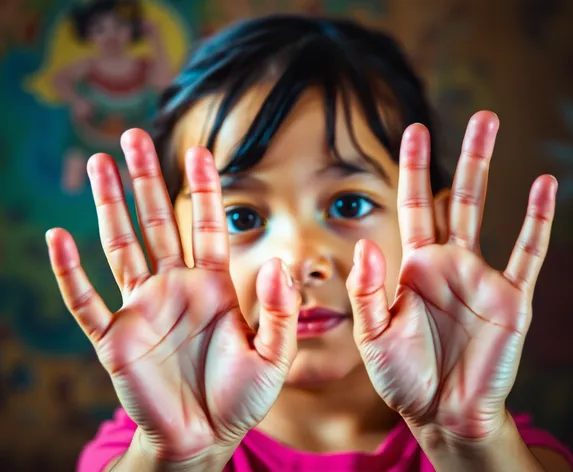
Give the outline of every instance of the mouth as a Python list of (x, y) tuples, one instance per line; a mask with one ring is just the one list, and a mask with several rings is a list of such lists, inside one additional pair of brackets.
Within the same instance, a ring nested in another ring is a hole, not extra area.
[(325, 308), (319, 307), (312, 307), (314, 308), (302, 309), (299, 314), (297, 330), (297, 338), (300, 339), (318, 337), (334, 329), (346, 320), (350, 318), (348, 314)]

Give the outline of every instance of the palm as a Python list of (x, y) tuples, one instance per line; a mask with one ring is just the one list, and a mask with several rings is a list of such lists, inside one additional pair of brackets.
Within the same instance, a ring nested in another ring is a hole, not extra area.
[[(160, 431), (174, 441), (180, 441), (184, 438), (195, 438), (191, 447), (201, 449), (213, 444), (197, 444), (197, 432), (207, 433), (204, 439), (209, 442), (246, 432), (262, 420), (282, 385), (281, 372), (245, 343), (245, 336), (250, 331), (237, 307), (238, 303), (230, 277), (226, 274), (202, 270), (175, 269), (165, 275), (161, 274), (150, 278), (132, 292), (105, 336), (101, 339), (100, 360), (110, 373), (120, 400), (127, 411), (140, 426), (151, 431)], [(156, 404), (165, 405), (161, 410), (156, 409)], [(263, 383), (263, 377), (272, 381)]]
[[(246, 432), (262, 420), (276, 399), (295, 354), (296, 340), (296, 318), (297, 308), (295, 291), (287, 286), (278, 261), (272, 261), (261, 269), (266, 271), (257, 282), (257, 292), (261, 306), (260, 329), (256, 334), (249, 328), (242, 315), (228, 269), (228, 244), (218, 178), (210, 156), (196, 157), (189, 174), (190, 186), (199, 196), (193, 196), (193, 230), (194, 268), (189, 268), (184, 264), (172, 211), (158, 171), (142, 176), (139, 171), (158, 165), (156, 159), (134, 154), (128, 156), (138, 207), (138, 215), (156, 273), (150, 274), (142, 250), (137, 243), (121, 193), (118, 174), (110, 157), (101, 155), (91, 165), (90, 177), (92, 181), (105, 253), (123, 295), (123, 307), (112, 316), (92, 289), (79, 265), (76, 249), (69, 235), (59, 229), (50, 239), (51, 259), (66, 303), (92, 341), (103, 365), (109, 373), (121, 403), (143, 433), (146, 440), (162, 458), (172, 461), (187, 460), (213, 447), (237, 444)], [(134, 140), (150, 139), (136, 132)]]
[[(530, 323), (532, 287), (546, 249), (553, 206), (551, 178), (542, 177), (532, 190), (527, 220), (509, 265), (504, 274), (492, 269), (479, 255), (477, 232), (484, 198), (479, 191), (471, 195), (468, 189), (481, 189), (485, 174), (479, 168), (488, 158), (495, 134), (483, 129), (491, 118), (486, 114), (473, 119), (477, 130), (469, 128), (454, 185), (450, 207), (450, 234), (446, 244), (436, 244), (430, 206), (422, 201), (430, 191), (423, 186), (413, 187), (413, 172), (427, 172), (427, 167), (413, 164), (415, 159), (423, 160), (424, 156), (403, 153), (399, 199), (400, 222), (404, 251), (403, 260), (394, 302), (388, 309), (379, 268), (365, 263), (349, 280), (349, 288), (357, 316), (355, 336), (374, 387), (389, 406), (397, 411), (412, 425), (434, 424), (462, 437), (482, 437), (494, 429), (514, 381), (525, 336)], [(371, 258), (384, 262), (377, 249), (368, 244)], [(372, 290), (378, 282), (380, 290)]]
[[(514, 365), (519, 356), (519, 346), (525, 333), (526, 302), (521, 292), (484, 263), (473, 253), (455, 246), (431, 245), (414, 252), (403, 267), (395, 302), (391, 309), (392, 321), (390, 326), (376, 342), (378, 349), (387, 351), (388, 364), (400, 370), (386, 374), (397, 380), (397, 385), (385, 391), (386, 379), (375, 373), (382, 397), (391, 405), (399, 405), (401, 415), (414, 417), (421, 414), (434, 417), (441, 424), (447, 424), (449, 418), (463, 409), (466, 416), (476, 420), (477, 424), (465, 426), (470, 430), (482, 428), (491, 418), (490, 404), (502, 404), (510, 390), (514, 379), (514, 371), (502, 366)], [(400, 399), (400, 392), (417, 393)], [(489, 343), (489, 352), (484, 352), (483, 340)], [(462, 436), (470, 431), (456, 431)], [(467, 287), (480, 287), (476, 290), (467, 290)], [(489, 362), (483, 363), (486, 355)]]

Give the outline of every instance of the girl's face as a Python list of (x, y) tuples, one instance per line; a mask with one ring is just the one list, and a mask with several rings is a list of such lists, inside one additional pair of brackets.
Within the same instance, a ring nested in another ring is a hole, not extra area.
[[(353, 144), (341, 111), (337, 113), (336, 133), (337, 145), (345, 165), (332, 156), (325, 139), (324, 107), (320, 90), (309, 89), (301, 98), (273, 140), (272, 144), (259, 164), (239, 177), (222, 176), (223, 198), (227, 213), (231, 253), (230, 268), (242, 311), (251, 327), (257, 327), (259, 309), (255, 289), (256, 276), (263, 263), (273, 257), (280, 257), (289, 267), (302, 295), (302, 308), (322, 307), (346, 314), (347, 318), (336, 327), (316, 337), (298, 339), (298, 354), (287, 380), (290, 385), (309, 386), (342, 379), (357, 369), (363, 369), (363, 364), (353, 339), (351, 310), (345, 283), (352, 266), (354, 246), (359, 239), (366, 238), (377, 243), (384, 253), (387, 261), (387, 276), (386, 287), (390, 303), (394, 296), (401, 259), (401, 248), (396, 207), (398, 167), (368, 128), (356, 103), (351, 104), (352, 120), (356, 140), (366, 154), (373, 157), (376, 166), (369, 164), (361, 157)], [(217, 167), (221, 168), (227, 163), (232, 151), (244, 135), (268, 92), (267, 88), (261, 86), (250, 89), (225, 121), (214, 150)], [(212, 98), (195, 106), (180, 122), (175, 138), (182, 163), (186, 148), (205, 143), (200, 133), (209, 127), (215, 105)], [(192, 265), (191, 220), (191, 202), (186, 184), (174, 204), (188, 265)]]
[(100, 51), (111, 54), (121, 52), (127, 47), (132, 37), (133, 32), (131, 24), (127, 21), (123, 20), (117, 15), (112, 12), (98, 15), (91, 20), (88, 31), (88, 38)]

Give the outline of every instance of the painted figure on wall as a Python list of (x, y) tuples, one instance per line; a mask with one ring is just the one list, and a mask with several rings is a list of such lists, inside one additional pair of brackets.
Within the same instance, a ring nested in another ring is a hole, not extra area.
[[(146, 128), (154, 106), (156, 94), (167, 86), (184, 57), (185, 36), (175, 17), (161, 4), (136, 0), (91, 0), (74, 7), (58, 27), (46, 65), (31, 81), (31, 89), (47, 102), (59, 102), (69, 107), (71, 121), (69, 137), (62, 167), (62, 188), (70, 194), (83, 189), (86, 183), (85, 165), (88, 157), (97, 150), (115, 154), (118, 150), (119, 137), (124, 130), (134, 127)], [(68, 57), (71, 49), (73, 59), (65, 61)], [(172, 48), (174, 42), (178, 43), (178, 47)]]

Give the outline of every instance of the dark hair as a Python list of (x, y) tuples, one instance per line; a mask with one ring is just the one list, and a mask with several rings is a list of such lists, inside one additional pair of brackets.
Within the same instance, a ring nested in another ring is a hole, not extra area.
[(132, 41), (137, 41), (142, 38), (143, 20), (141, 6), (138, 0), (92, 0), (84, 4), (74, 7), (71, 12), (71, 16), (77, 37), (82, 41), (87, 41), (89, 34), (89, 26), (96, 18), (108, 14), (114, 14), (129, 23), (132, 29)]
[[(335, 144), (335, 121), (337, 97), (342, 97), (348, 127), (357, 150), (369, 161), (356, 142), (350, 121), (349, 92), (355, 94), (370, 129), (397, 163), (402, 132), (408, 125), (416, 122), (423, 123), (433, 133), (433, 123), (429, 106), (422, 85), (394, 40), (386, 34), (365, 28), (352, 21), (291, 15), (273, 15), (234, 24), (196, 46), (185, 68), (161, 96), (154, 129), (154, 139), (170, 196), (173, 202), (181, 189), (183, 178), (172, 144), (173, 131), (179, 118), (200, 99), (215, 93), (222, 95), (206, 145), (211, 151), (223, 123), (232, 108), (250, 87), (277, 74), (270, 71), (279, 71), (273, 86), (244, 137), (235, 150), (223, 172), (240, 172), (252, 167), (262, 158), (272, 139), (304, 90), (311, 86), (320, 86), (324, 93), (327, 142), (335, 156), (339, 157)], [(383, 123), (379, 112), (381, 88), (390, 91), (389, 99), (399, 113), (400, 129), (391, 135)], [(449, 178), (436, 159), (436, 144), (433, 138), (430, 169), (432, 189), (435, 193), (448, 185)]]

